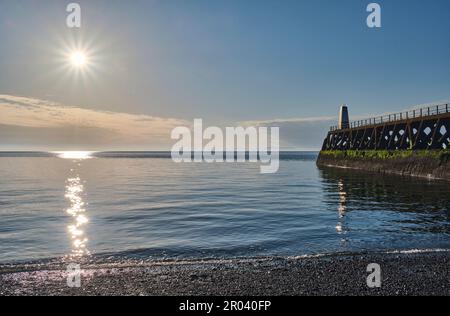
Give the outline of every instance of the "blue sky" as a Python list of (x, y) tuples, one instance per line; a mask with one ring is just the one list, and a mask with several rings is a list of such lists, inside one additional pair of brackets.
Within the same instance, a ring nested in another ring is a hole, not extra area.
[[(210, 124), (223, 125), (239, 122), (299, 119), (299, 129), (289, 125), (286, 146), (301, 149), (314, 147), (314, 143), (304, 144), (300, 137), (295, 141), (295, 134), (305, 129), (304, 119), (321, 117), (329, 125), (327, 118), (336, 116), (339, 104), (348, 103), (352, 115), (361, 116), (401, 110), (414, 105), (450, 99), (450, 2), (446, 0), (421, 1), (417, 0), (378, 1), (382, 8), (382, 29), (369, 29), (366, 25), (366, 6), (371, 1), (351, 0), (277, 1), (239, 0), (81, 1), (83, 24), (81, 30), (68, 30), (65, 25), (65, 7), (70, 1), (44, 0), (40, 1), (0, 0), (0, 94), (44, 100), (95, 110), (145, 115), (165, 119), (190, 120), (201, 117)], [(60, 54), (74, 38), (92, 51), (92, 59), (95, 64), (86, 76), (75, 76), (63, 68)], [(325, 131), (315, 131), (314, 142), (323, 138)], [(20, 139), (13, 136), (10, 145)]]

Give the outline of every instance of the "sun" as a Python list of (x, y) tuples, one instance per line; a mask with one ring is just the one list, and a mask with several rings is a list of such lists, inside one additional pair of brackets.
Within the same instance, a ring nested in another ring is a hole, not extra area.
[(81, 51), (77, 51), (70, 54), (70, 63), (73, 67), (80, 68), (86, 65), (88, 60), (87, 61), (87, 57), (85, 53)]

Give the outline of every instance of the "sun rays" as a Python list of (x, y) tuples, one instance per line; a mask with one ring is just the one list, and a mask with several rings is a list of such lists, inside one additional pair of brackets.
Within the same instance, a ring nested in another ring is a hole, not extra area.
[(97, 81), (101, 76), (101, 64), (103, 52), (103, 46), (91, 36), (79, 34), (78, 36), (60, 37), (54, 42), (53, 46), (54, 60), (56, 63), (54, 70), (54, 74), (60, 77), (61, 81), (59, 82), (67, 84), (71, 82), (79, 88)]

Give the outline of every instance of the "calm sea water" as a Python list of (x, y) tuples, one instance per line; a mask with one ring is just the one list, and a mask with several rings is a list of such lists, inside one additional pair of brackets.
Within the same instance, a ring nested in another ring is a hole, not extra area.
[(28, 261), (77, 255), (81, 256), (154, 259), (259, 256), (279, 255), (290, 256), (366, 250), (370, 251), (404, 249), (450, 248), (449, 184), (416, 179), (365, 174), (346, 170), (319, 170), (315, 164), (316, 153), (292, 153), (283, 155), (279, 173), (270, 175), (259, 174), (259, 164), (242, 163), (200, 164), (176, 164), (163, 153), (119, 153), (97, 154), (95, 158), (87, 159), (82, 155), (63, 159), (53, 154), (39, 153), (1, 153), (0, 158), (0, 262)]

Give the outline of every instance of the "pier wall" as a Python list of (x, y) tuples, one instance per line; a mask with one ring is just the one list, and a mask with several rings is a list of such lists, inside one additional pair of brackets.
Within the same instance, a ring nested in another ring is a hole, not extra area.
[(317, 164), (322, 167), (331, 167), (355, 169), (373, 172), (394, 174), (435, 179), (450, 180), (450, 108), (448, 104), (431, 107), (353, 122), (346, 128), (338, 127), (332, 127), (324, 141), (322, 150), (318, 157)]
[(437, 151), (401, 151), (396, 152), (382, 151), (322, 151), (319, 155), (317, 163), (320, 167), (328, 167), (352, 169), (385, 174), (395, 174), (405, 176), (421, 177), (423, 178), (445, 180), (450, 181), (450, 150), (441, 150)]

